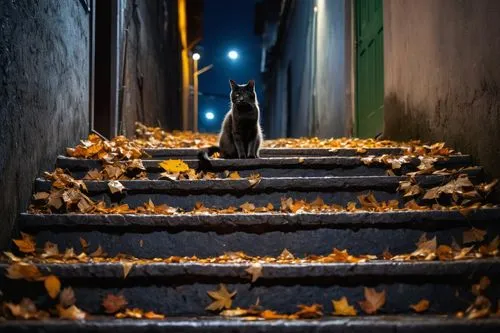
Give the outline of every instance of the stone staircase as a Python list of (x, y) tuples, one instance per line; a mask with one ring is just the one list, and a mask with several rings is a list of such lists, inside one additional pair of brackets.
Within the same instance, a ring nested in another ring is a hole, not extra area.
[[(29, 321), (11, 319), (0, 321), (0, 332), (363, 332), (500, 332), (500, 317), (494, 315), (500, 295), (500, 261), (495, 254), (481, 256), (480, 244), (487, 248), (500, 232), (500, 208), (490, 204), (464, 212), (457, 209), (379, 209), (287, 212), (285, 197), (310, 202), (318, 201), (344, 208), (364, 195), (373, 194), (378, 203), (396, 201), (401, 208), (409, 199), (398, 188), (401, 182), (410, 178), (406, 173), (419, 171), (420, 159), (413, 157), (394, 170), (382, 163), (365, 163), (362, 156), (403, 155), (405, 148), (392, 147), (359, 149), (263, 149), (258, 160), (212, 160), (210, 172), (220, 173), (237, 171), (241, 179), (174, 180), (161, 178), (160, 160), (182, 159), (194, 170), (202, 167), (197, 159), (198, 149), (145, 149), (148, 156), (142, 161), (147, 173), (143, 180), (120, 180), (126, 191), (110, 193), (107, 180), (85, 181), (88, 197), (95, 202), (126, 204), (132, 209), (150, 201), (155, 205), (166, 204), (187, 213), (198, 206), (198, 213), (138, 214), (90, 214), (72, 213), (58, 214), (24, 213), (19, 218), (20, 230), (36, 237), (37, 247), (42, 248), (47, 241), (56, 244), (60, 250), (73, 248), (76, 255), (69, 261), (31, 260), (43, 275), (56, 275), (64, 286), (71, 286), (76, 296), (76, 306), (91, 315), (86, 320), (68, 321), (56, 319)], [(292, 319), (263, 320), (250, 312), (241, 318), (205, 310), (212, 301), (207, 292), (217, 290), (221, 284), (237, 293), (232, 298), (231, 309), (269, 309), (282, 313), (296, 313), (299, 305), (319, 304), (322, 314), (314, 311)], [(466, 174), (475, 185), (484, 181), (483, 169), (472, 166), (470, 156), (457, 154), (436, 159), (434, 169), (462, 170), (455, 172), (416, 175), (414, 179), (424, 191), (445, 184), (460, 174)], [(6, 301), (17, 303), (24, 297), (29, 297), (41, 308), (54, 306), (57, 302), (48, 296), (43, 283), (5, 277), (13, 260), (4, 259), (0, 266), (0, 288)], [(102, 302), (107, 294), (124, 295), (130, 307), (167, 315), (165, 319), (117, 319), (105, 315)], [(480, 251), (462, 261), (445, 257), (455, 239), (461, 246), (463, 235), (472, 228), (486, 232), (471, 251)], [(55, 165), (81, 180), (90, 170), (102, 168), (102, 161), (61, 156)], [(365, 287), (385, 290), (386, 300), (374, 315), (367, 315), (357, 303), (365, 299)], [(433, 257), (423, 250), (427, 260), (397, 260), (394, 255), (411, 253), (418, 258), (416, 242), (430, 241), (435, 237), (439, 243), (451, 246), (431, 250)], [(346, 298), (356, 310), (357, 316), (334, 316), (332, 301)], [(199, 204), (205, 207), (224, 209), (252, 203), (251, 212), (237, 211), (205, 214)], [(53, 182), (40, 177), (35, 184), (35, 192), (50, 192)], [(430, 305), (425, 312), (417, 314), (409, 306), (428, 299)], [(102, 252), (82, 260), (76, 258), (81, 251), (94, 252), (100, 245)], [(485, 275), (491, 284), (474, 293), (474, 288)], [(487, 315), (473, 315), (486, 307), (481, 297), (492, 301)], [(348, 254), (331, 254), (334, 248), (348, 250)], [(270, 203), (274, 208), (255, 212), (255, 207), (267, 207)], [(254, 174), (261, 176), (252, 183), (246, 178)], [(416, 202), (424, 207), (421, 197)]]

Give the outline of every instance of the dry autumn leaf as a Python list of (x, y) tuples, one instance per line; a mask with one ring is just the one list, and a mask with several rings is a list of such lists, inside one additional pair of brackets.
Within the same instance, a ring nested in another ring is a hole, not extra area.
[(344, 295), (341, 299), (337, 300), (332, 300), (332, 302), (334, 310), (333, 315), (344, 316), (354, 316), (358, 315), (356, 310), (353, 306), (349, 305), (347, 298)]
[(237, 291), (229, 292), (224, 284), (220, 284), (218, 290), (210, 291), (207, 292), (208, 294), (214, 301), (204, 309), (214, 311), (219, 311), (225, 309), (230, 309), (232, 304), (232, 297), (236, 296)]
[(291, 252), (290, 252), (285, 248), (279, 256), (278, 259), (281, 260), (291, 260), (295, 259), (295, 258)]
[(261, 275), (262, 277), (262, 266), (260, 263), (256, 263), (254, 264), (253, 264), (245, 270), (247, 273), (251, 275), (251, 282), (254, 283)]
[(56, 307), (58, 314), (61, 319), (80, 320), (82, 320), (86, 318), (87, 314), (83, 311), (74, 305), (72, 305), (68, 308), (64, 308), (62, 305), (58, 304)]
[(33, 236), (30, 235), (25, 233), (21, 232), (21, 235), (22, 239), (14, 239), (13, 241), (21, 252), (26, 253), (30, 253), (35, 252), (36, 248), (36, 244)]
[(44, 281), (44, 285), (50, 297), (53, 299), (57, 298), (59, 294), (61, 286), (61, 284), (58, 278), (54, 275), (51, 275), (46, 277)]
[(411, 307), (415, 312), (420, 313), (425, 311), (429, 308), (430, 304), (430, 302), (426, 299), (421, 299), (418, 303), (410, 305), (410, 309)]
[(118, 193), (122, 193), (125, 188), (118, 180), (112, 180), (108, 182), (108, 188), (109, 188), (111, 193), (113, 194)]
[(49, 198), (50, 194), (51, 193), (45, 192), (38, 192), (34, 194), (33, 197), (34, 200), (47, 200)]
[(241, 179), (241, 177), (237, 171), (234, 171), (228, 174), (227, 178), (235, 180)]
[(123, 275), (124, 279), (126, 278), (134, 265), (134, 263), (130, 262), (121, 262), (123, 269)]
[(368, 314), (372, 314), (376, 313), (378, 309), (382, 307), (385, 303), (386, 299), (386, 291), (378, 292), (373, 288), (366, 288), (365, 286), (364, 290), (365, 300), (358, 302), (361, 308), (364, 312)]
[(65, 308), (67, 308), (75, 304), (76, 302), (76, 298), (73, 290), (71, 287), (67, 287), (62, 290), (59, 295), (59, 304)]
[(307, 305), (303, 305), (301, 304), (297, 306), (301, 309), (300, 310), (293, 314), (297, 317), (303, 319), (313, 319), (323, 317), (322, 306), (318, 304)]
[(37, 310), (36, 305), (31, 300), (27, 298), (23, 298), (19, 304), (16, 304), (7, 302), (3, 303), (4, 307), (9, 310), (12, 315), (16, 318), (21, 319), (35, 319), (40, 320), (49, 318), (49, 313), (42, 311)]
[(166, 160), (159, 163), (159, 166), (169, 173), (175, 173), (186, 172), (190, 170), (189, 166), (184, 162), (181, 160), (176, 160), (172, 159), (170, 160)]
[(156, 313), (152, 311), (147, 311), (149, 312), (144, 313), (143, 318), (148, 319), (154, 320), (155, 319), (160, 320), (165, 318), (165, 315)]
[(472, 287), (472, 292), (475, 296), (479, 296), (480, 295), (490, 286), (491, 282), (489, 278), (486, 276), (482, 276), (478, 284), (474, 284)]
[(475, 228), (471, 228), (470, 230), (467, 230), (463, 232), (463, 243), (465, 244), (483, 241), (488, 231)]
[(124, 309), (128, 303), (124, 296), (123, 295), (119, 295), (107, 294), (103, 300), (102, 304), (104, 308), (106, 313), (111, 314), (113, 314), (119, 311)]
[(8, 267), (6, 276), (11, 279), (24, 279), (28, 281), (36, 281), (42, 279), (42, 275), (37, 266), (30, 263), (20, 262), (15, 262)]

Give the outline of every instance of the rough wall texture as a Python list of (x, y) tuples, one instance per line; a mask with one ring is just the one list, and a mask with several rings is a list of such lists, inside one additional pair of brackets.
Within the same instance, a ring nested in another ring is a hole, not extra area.
[(180, 92), (180, 54), (177, 23), (177, 1), (160, 0), (154, 1), (125, 0), (124, 22), (125, 32), (121, 49), (124, 53), (122, 70), (121, 115), (121, 132), (129, 136), (133, 134), (135, 120), (151, 125), (159, 125), (168, 129), (177, 129), (181, 127)]
[(266, 116), (265, 123), (268, 137), (289, 136), (295, 137), (312, 135), (322, 137), (343, 136), (351, 134), (352, 123), (350, 99), (350, 45), (345, 42), (351, 39), (347, 19), (350, 0), (340, 1), (320, 0), (316, 3), (318, 10), (314, 13), (314, 2), (297, 0), (293, 2), (288, 23), (276, 47), (274, 62), (266, 79), (266, 112), (271, 113)]
[(39, 172), (53, 168), (55, 157), (64, 151), (65, 146), (73, 145), (88, 133), (89, 29), (89, 17), (79, 1), (53, 0), (36, 1), (28, 0), (2, 1), (0, 5), (0, 82), (0, 188), (2, 192), (0, 203), (0, 249), (8, 245), (17, 215), (21, 211), (26, 209), (32, 190), (33, 181)]
[(385, 100), (385, 136), (397, 139), (419, 138), (428, 141), (445, 141), (463, 152), (472, 154), (494, 176), (500, 176), (500, 90), (500, 1), (494, 0), (477, 1), (473, 0), (384, 0)]

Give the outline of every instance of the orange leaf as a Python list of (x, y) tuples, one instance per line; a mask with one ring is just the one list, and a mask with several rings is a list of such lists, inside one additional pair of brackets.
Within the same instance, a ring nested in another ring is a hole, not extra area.
[(231, 308), (232, 302), (232, 297), (236, 296), (237, 291), (229, 292), (224, 284), (220, 284), (218, 290), (210, 291), (207, 292), (210, 297), (214, 299), (212, 303), (205, 308), (206, 310), (215, 311), (219, 311), (223, 309), (227, 309)]
[(425, 311), (429, 308), (430, 304), (430, 302), (426, 299), (422, 299), (416, 304), (410, 305), (410, 309), (411, 307), (415, 312), (420, 313)]
[(22, 239), (14, 239), (13, 241), (17, 246), (20, 251), (24, 253), (30, 253), (35, 252), (36, 248), (36, 244), (33, 236), (30, 235), (25, 233), (21, 232)]
[(52, 299), (55, 299), (58, 295), (60, 291), (61, 285), (61, 284), (58, 278), (54, 275), (50, 275), (45, 279), (44, 284), (47, 291), (49, 295)]

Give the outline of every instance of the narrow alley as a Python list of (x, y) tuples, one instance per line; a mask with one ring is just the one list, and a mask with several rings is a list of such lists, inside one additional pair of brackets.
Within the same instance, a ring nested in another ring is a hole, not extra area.
[[(489, 0), (241, 0), (124, 0), (32, 1), (23, 0), (0, 3), (2, 85), (0, 91), (0, 186), (4, 191), (0, 206), (0, 332), (360, 332), (496, 332), (500, 330), (500, 192), (498, 184), (500, 101), (498, 96), (500, 37), (500, 2)], [(230, 156), (219, 134), (229, 111), (235, 156)], [(263, 134), (262, 143), (245, 139), (252, 122)]]

